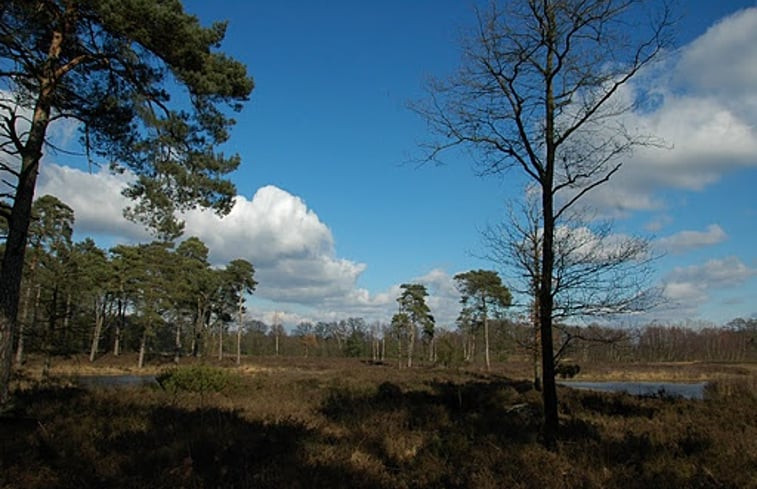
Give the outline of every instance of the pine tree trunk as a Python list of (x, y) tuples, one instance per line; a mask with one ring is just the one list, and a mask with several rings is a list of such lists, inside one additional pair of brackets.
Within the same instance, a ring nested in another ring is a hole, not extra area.
[(398, 343), (397, 341), (398, 347), (398, 369), (402, 369), (403, 364), (402, 349), (402, 341), (401, 337), (398, 337)]
[(122, 328), (125, 322), (125, 306), (122, 299), (118, 298), (118, 319), (116, 323), (114, 334), (114, 341), (113, 354), (116, 358), (120, 353), (120, 339)]
[(138, 367), (139, 369), (143, 368), (146, 349), (147, 335), (147, 327), (142, 335), (140, 342), (139, 356), (138, 359)]
[(221, 322), (219, 320), (218, 333), (218, 359), (220, 362), (223, 358), (223, 326)]
[(18, 335), (17, 346), (15, 356), (15, 362), (17, 366), (22, 366), (24, 359), (25, 323), (23, 320), (18, 323)]
[[(237, 339), (236, 364), (239, 365), (241, 364), (241, 348), (242, 332), (241, 327), (240, 327), (237, 332)], [(306, 348), (306, 352), (305, 356), (307, 356), (307, 345)]]
[(181, 322), (177, 320), (176, 324), (175, 335), (175, 344), (174, 359), (174, 363), (178, 364), (180, 360), (181, 352)]
[(19, 142), (17, 149), (21, 157), (21, 165), (10, 215), (7, 220), (8, 229), (0, 274), (0, 406), (6, 405), (10, 398), (9, 387), (12, 364), (12, 353), (17, 326), (19, 300), (28, 232), (32, 214), (32, 206), (42, 151), (54, 96), (56, 78), (54, 74), (55, 64), (59, 56), (65, 33), (55, 32), (52, 37), (48, 52), (48, 56), (40, 75), (40, 88), (38, 93), (26, 142), (22, 147)]
[(71, 307), (71, 296), (70, 292), (67, 292), (66, 297), (66, 306), (63, 321), (63, 325), (62, 329), (63, 335), (63, 340), (62, 342), (65, 348), (65, 351), (68, 351), (69, 347), (69, 338), (70, 334), (69, 327), (70, 323)]
[(18, 337), (16, 355), (15, 360), (17, 365), (23, 365), (25, 334), (25, 327), (29, 319), (29, 305), (31, 301), (32, 286), (37, 264), (38, 262), (37, 254), (34, 254), (31, 261), (29, 269), (29, 283), (26, 289), (26, 293), (23, 301), (19, 324), (18, 325)]
[(98, 303), (99, 302), (96, 298), (95, 303), (95, 321), (93, 334), (90, 352), (89, 360), (91, 363), (95, 361), (98, 351), (103, 322), (104, 315), (102, 310)]
[[(242, 329), (242, 324), (243, 302), (243, 297), (241, 293), (238, 305), (238, 318), (237, 337), (237, 341), (236, 364), (239, 365), (241, 364), (241, 351)], [(307, 355), (307, 346), (306, 348), (306, 357)]]
[(31, 219), (31, 211), (38, 170), (39, 161), (50, 109), (49, 102), (45, 103), (41, 96), (34, 113), (32, 125), (22, 159), (22, 165), (11, 214), (8, 220), (8, 232), (5, 242), (5, 249), (0, 270), (0, 406), (6, 405), (10, 398), (9, 387), (12, 364), (14, 340), (17, 333), (20, 292), (28, 229)]
[(485, 362), (487, 373), (491, 368), (490, 358), (489, 335), (488, 318), (484, 314), (484, 329), (485, 351)]
[(413, 353), (414, 347), (415, 334), (413, 330), (415, 328), (412, 328), (409, 335), (408, 345), (408, 349), (407, 364), (408, 368), (412, 368)]

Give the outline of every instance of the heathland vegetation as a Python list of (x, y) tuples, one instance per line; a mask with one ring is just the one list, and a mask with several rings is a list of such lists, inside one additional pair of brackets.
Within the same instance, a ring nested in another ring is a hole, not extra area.
[[(634, 371), (637, 378), (717, 379), (706, 390), (704, 400), (589, 392), (559, 387), (561, 427), (557, 452), (547, 450), (541, 442), (541, 401), (529, 378), (530, 362), (513, 358), (508, 363), (493, 362), (492, 369), (419, 366), (404, 368), (363, 359), (303, 356), (245, 358), (240, 367), (230, 358), (223, 362), (186, 360), (177, 369), (170, 358), (151, 360), (160, 383), (144, 386), (86, 389), (73, 385), (70, 375), (88, 363), (86, 356), (74, 356), (53, 367), (58, 380), (40, 384), (41, 359), (34, 357), (18, 373), (14, 412), (0, 422), (0, 487), (117, 487), (488, 488), (510, 487), (523, 488), (756, 488), (757, 454), (756, 364), (682, 363), (662, 365), (586, 364), (581, 373), (596, 378)], [(102, 357), (94, 363), (101, 373), (134, 372), (135, 352), (124, 358)]]
[[(621, 239), (579, 205), (585, 195), (614, 176), (633, 147), (660, 145), (653, 135), (630, 133), (618, 116), (634, 109), (619, 96), (627, 83), (669, 47), (670, 12), (663, 9), (630, 38), (635, 0), (549, 0), (511, 3), (479, 13), (476, 34), (467, 42), (460, 71), (449, 79), (429, 83), (429, 100), (413, 105), (439, 139), (427, 145), (429, 162), (451, 147), (464, 147), (487, 175), (520, 170), (533, 200), (490, 242), (497, 267), (514, 267), (524, 283), (506, 285), (493, 270), (472, 270), (455, 276), (463, 305), (457, 323), (440, 329), (427, 302), (424, 284), (403, 283), (396, 316), (387, 322), (350, 318), (296, 324), (290, 329), (245, 317), (245, 298), (256, 289), (253, 264), (241, 258), (213, 268), (206, 244), (194, 237), (185, 237), (176, 213), (199, 206), (225, 214), (233, 206), (234, 186), (227, 177), (242, 160), (218, 151), (254, 85), (244, 65), (218, 51), (226, 30), (223, 22), (204, 29), (179, 0), (7, 1), (0, 8), (0, 233), (3, 237), (0, 276), (0, 487), (280, 487), (435, 488), (440, 487), (757, 488), (756, 319), (737, 319), (718, 327), (642, 325), (624, 328), (608, 326), (607, 317), (643, 310), (659, 299), (647, 282), (653, 255), (644, 237)], [(50, 123), (65, 119), (81, 131), (81, 150), (91, 163), (134, 176), (124, 195), (135, 202), (124, 213), (153, 231), (153, 243), (101, 248), (91, 239), (73, 242), (74, 210), (53, 196), (33, 197), (43, 151), (56, 145), (47, 135)], [(704, 400), (579, 392), (557, 384), (558, 378), (708, 381)], [(513, 291), (528, 298), (523, 319), (510, 312)], [(83, 376), (110, 374), (106, 387), (84, 387)], [(126, 374), (141, 385), (117, 386)]]

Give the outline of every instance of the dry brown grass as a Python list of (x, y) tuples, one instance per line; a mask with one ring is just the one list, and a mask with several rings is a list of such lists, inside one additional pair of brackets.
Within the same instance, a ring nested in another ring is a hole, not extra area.
[[(226, 368), (237, 379), (227, 390), (202, 397), (194, 393), (170, 393), (157, 387), (87, 390), (38, 386), (17, 393), (17, 409), (0, 422), (0, 488), (87, 487), (147, 487), (370, 488), (539, 488), (636, 489), (662, 487), (695, 488), (757, 488), (757, 395), (751, 382), (721, 381), (708, 391), (708, 401), (699, 401), (560, 390), (562, 432), (559, 453), (548, 452), (538, 443), (540, 426), (540, 395), (525, 382), (498, 374), (487, 374), (479, 369), (448, 370), (425, 367), (399, 370), (394, 366), (370, 364), (352, 359), (305, 359), (267, 358), (247, 360), (240, 368), (232, 360), (208, 363)], [(755, 371), (749, 367), (714, 364), (657, 365), (636, 366), (639, 373), (663, 372), (662, 380), (674, 369), (753, 380)], [(605, 377), (624, 371), (613, 365), (595, 369)], [(104, 369), (121, 368), (101, 362)], [(524, 365), (509, 368), (523, 372)]]

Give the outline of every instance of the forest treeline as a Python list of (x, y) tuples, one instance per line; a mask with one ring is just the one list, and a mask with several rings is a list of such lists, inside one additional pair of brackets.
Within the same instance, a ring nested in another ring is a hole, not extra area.
[[(148, 354), (179, 357), (186, 356), (280, 355), (285, 356), (356, 357), (407, 365), (407, 354), (415, 356), (417, 363), (450, 366), (485, 363), (484, 321), (462, 315), (457, 325), (441, 327), (432, 324), (419, 327), (416, 350), (407, 349), (408, 327), (394, 322), (368, 322), (361, 318), (301, 323), (287, 331), (281, 323), (271, 324), (244, 316), (244, 295), (255, 290), (254, 266), (243, 259), (234, 260), (223, 267), (211, 267), (207, 246), (195, 236), (176, 244), (160, 243), (115, 246), (109, 250), (100, 249), (91, 238), (73, 242), (74, 213), (66, 204), (48, 195), (35, 201), (35, 215), (25, 264), (19, 315), (20, 333), (15, 346), (15, 360), (21, 364), (28, 353), (41, 353), (47, 355), (88, 354), (91, 360), (104, 353), (139, 352), (140, 366)], [(650, 325), (628, 328), (593, 325), (581, 327), (564, 325), (554, 329), (558, 360), (574, 363), (639, 361), (738, 361), (757, 360), (757, 319), (738, 319), (721, 326), (693, 328), (685, 325)], [(500, 363), (514, 356), (534, 355), (534, 326), (513, 319), (488, 319), (491, 356)]]
[[(408, 333), (416, 325), (398, 321), (370, 322), (354, 317), (331, 321), (303, 322), (287, 331), (278, 320), (271, 324), (245, 316), (244, 297), (255, 290), (254, 265), (240, 258), (220, 267), (210, 266), (207, 246), (195, 236), (178, 243), (120, 244), (108, 250), (100, 249), (91, 238), (73, 242), (74, 213), (71, 208), (51, 195), (35, 200), (34, 216), (24, 270), (19, 318), (20, 333), (15, 346), (15, 361), (22, 364), (27, 353), (54, 355), (86, 354), (93, 360), (105, 353), (139, 352), (140, 367), (148, 355), (173, 356), (177, 362), (182, 356), (281, 356), (358, 357), (406, 366), (414, 356), (417, 364), (452, 366), (486, 363), (486, 325), (491, 356), (499, 363), (513, 357), (534, 356), (534, 325), (505, 317), (489, 318), (461, 314), (457, 325), (418, 324), (418, 332)], [(757, 361), (757, 319), (737, 318), (724, 325), (693, 328), (687, 325), (649, 325), (621, 328), (602, 325), (558, 326), (554, 333), (558, 362), (572, 363), (655, 361)], [(415, 350), (407, 345), (417, 337)]]

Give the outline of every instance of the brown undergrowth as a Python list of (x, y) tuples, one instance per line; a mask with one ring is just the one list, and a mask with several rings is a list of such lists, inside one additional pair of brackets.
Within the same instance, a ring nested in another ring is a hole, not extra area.
[(16, 391), (15, 408), (0, 420), (0, 488), (156, 487), (357, 488), (658, 488), (757, 488), (757, 395), (750, 385), (736, 382), (708, 389), (706, 401), (560, 390), (562, 433), (557, 453), (546, 451), (539, 443), (540, 396), (528, 383), (493, 374), (425, 368), (405, 370), (353, 361), (323, 362), (310, 360), (287, 367), (284, 360), (263, 361), (257, 369), (230, 369), (236, 377), (221, 392), (168, 391), (158, 387), (88, 389), (36, 386)]

